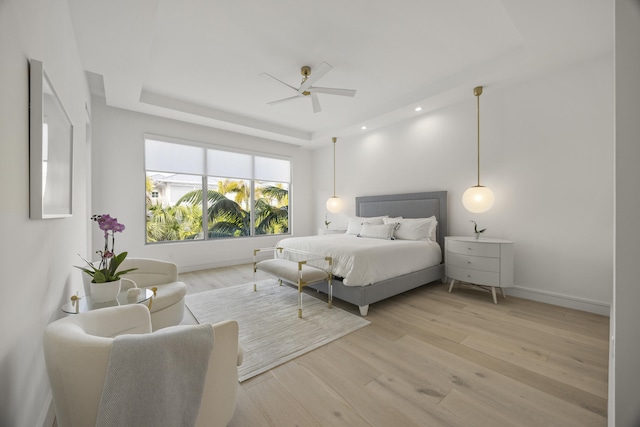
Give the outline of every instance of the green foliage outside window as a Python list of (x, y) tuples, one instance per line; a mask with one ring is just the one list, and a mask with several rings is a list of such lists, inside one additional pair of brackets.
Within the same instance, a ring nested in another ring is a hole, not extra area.
[(255, 196), (253, 225), (251, 219), (251, 181), (222, 179), (211, 179), (216, 185), (210, 186), (206, 193), (207, 219), (208, 228), (205, 236), (203, 229), (203, 191), (198, 189), (187, 192), (172, 205), (159, 203), (151, 197), (154, 186), (151, 178), (147, 176), (146, 190), (147, 218), (147, 242), (228, 238), (248, 236), (255, 235), (280, 234), (289, 232), (288, 191), (286, 184), (255, 181), (254, 190)]

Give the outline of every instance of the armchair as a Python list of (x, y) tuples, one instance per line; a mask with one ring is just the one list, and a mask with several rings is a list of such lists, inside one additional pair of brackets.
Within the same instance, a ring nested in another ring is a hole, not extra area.
[[(150, 311), (143, 305), (134, 304), (100, 309), (62, 318), (47, 325), (44, 336), (44, 352), (47, 370), (51, 384), (58, 427), (95, 425), (103, 387), (105, 381), (113, 337), (123, 334), (142, 334), (151, 333)], [(234, 320), (213, 324), (214, 344), (210, 357), (196, 426), (226, 426), (233, 416), (235, 410), (238, 379), (237, 368), (242, 362), (242, 352), (238, 345), (238, 324)]]
[[(152, 298), (151, 313), (151, 321), (153, 331), (166, 327), (180, 324), (184, 315), (184, 297), (186, 293), (186, 285), (178, 280), (177, 266), (173, 263), (159, 260), (138, 258), (126, 258), (121, 265), (122, 270), (136, 268), (136, 270), (121, 276), (132, 281), (140, 288), (157, 288), (156, 295)], [(132, 285), (127, 281), (123, 281), (123, 291)]]

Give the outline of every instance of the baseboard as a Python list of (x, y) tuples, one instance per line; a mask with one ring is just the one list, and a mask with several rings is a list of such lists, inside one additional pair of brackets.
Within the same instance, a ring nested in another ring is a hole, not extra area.
[(247, 257), (247, 258), (232, 260), (228, 260), (221, 262), (214, 262), (203, 264), (184, 266), (179, 266), (178, 269), (179, 273), (183, 273), (203, 270), (215, 268), (225, 267), (244, 264), (253, 263), (253, 257)]
[(518, 287), (505, 288), (505, 294), (513, 296), (564, 307), (593, 313), (609, 317), (611, 313), (611, 309), (610, 304), (569, 296), (547, 291)]

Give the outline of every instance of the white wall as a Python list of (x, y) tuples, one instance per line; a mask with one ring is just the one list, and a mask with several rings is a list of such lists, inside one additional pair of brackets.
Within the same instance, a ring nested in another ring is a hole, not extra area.
[[(145, 133), (198, 142), (290, 157), (293, 164), (290, 211), (292, 219), (290, 226), (293, 235), (308, 235), (313, 231), (310, 163), (311, 152), (292, 145), (205, 127), (105, 106), (104, 99), (93, 97), (93, 198), (92, 209), (95, 214), (107, 213), (117, 218), (126, 228), (123, 233), (116, 236), (117, 253), (126, 250), (130, 257), (144, 257), (167, 260), (177, 263), (180, 272), (250, 262), (255, 248), (273, 246), (279, 238), (266, 236), (251, 238), (227, 239), (212, 241), (145, 244), (145, 198), (144, 137)], [(101, 244), (102, 238), (98, 229), (94, 227), (93, 241), (95, 246)]]
[[(360, 137), (339, 139), (337, 143), (337, 195), (346, 200), (343, 214), (329, 215), (332, 229), (346, 225), (345, 215), (355, 215), (355, 196), (442, 190), (448, 190), (449, 235), (472, 235), (471, 218), (488, 229), (484, 236), (510, 239), (516, 241), (515, 284), (511, 294), (609, 315), (612, 290), (613, 258), (612, 254), (613, 216), (613, 57), (609, 56), (557, 71), (530, 81), (498, 89), (486, 86), (481, 97), (481, 183), (491, 188), (496, 196), (496, 203), (490, 211), (482, 214), (471, 214), (462, 207), (461, 197), (466, 188), (476, 183), (476, 100), (470, 87), (468, 101), (389, 127), (365, 133)], [(314, 153), (314, 172), (317, 191), (315, 217), (316, 227), (322, 226), (325, 213), (324, 202), (332, 193), (332, 143), (327, 140), (327, 147)]]
[[(295, 168), (292, 195), (295, 234), (310, 234), (323, 224), (325, 199), (332, 194), (331, 146), (313, 153), (273, 142), (98, 106), (94, 113), (94, 208), (86, 209), (88, 199), (86, 130), (88, 95), (66, 1), (25, 0), (0, 0), (0, 178), (4, 183), (0, 206), (0, 231), (4, 243), (0, 264), (4, 297), (0, 305), (0, 426), (50, 426), (50, 392), (42, 354), (42, 332), (49, 322), (61, 316), (60, 307), (74, 291), (81, 289), (77, 254), (87, 254), (88, 228), (98, 235), (87, 219), (93, 213), (111, 212), (128, 226), (116, 244), (133, 255), (175, 260), (183, 270), (248, 261), (253, 247), (272, 245), (274, 238), (199, 243), (144, 246), (142, 146), (143, 132), (148, 132), (292, 156)], [(353, 214), (354, 196), (444, 189), (449, 190), (450, 234), (470, 234), (469, 218), (478, 220), (490, 236), (510, 238), (517, 242), (516, 284), (525, 295), (556, 300), (555, 295), (572, 297), (576, 305), (597, 308), (611, 303), (612, 247), (613, 127), (612, 58), (604, 58), (509, 88), (494, 90), (488, 86), (482, 96), (482, 182), (494, 189), (498, 200), (492, 211), (478, 216), (465, 212), (459, 201), (463, 191), (475, 182), (475, 100), (469, 88), (470, 101), (356, 138), (338, 140), (337, 194), (348, 201), (346, 212)], [(30, 57), (42, 60), (74, 124), (74, 216), (68, 219), (28, 220), (28, 61)], [(638, 371), (632, 356), (637, 354), (639, 338), (634, 303), (638, 298), (636, 241), (617, 244), (619, 257), (617, 296), (618, 350), (630, 351), (628, 358), (617, 357), (619, 413), (637, 408), (637, 404), (619, 395), (637, 397), (638, 378), (629, 373)], [(618, 195), (632, 195), (639, 177), (635, 164), (618, 165)], [(618, 158), (637, 161), (637, 114), (625, 123), (630, 137), (623, 149), (618, 137)], [(618, 200), (619, 230), (635, 230), (638, 201)], [(619, 0), (632, 28), (640, 28), (632, 0)], [(636, 71), (627, 75), (626, 85), (635, 89)], [(627, 109), (637, 113), (638, 93)], [(335, 215), (333, 227), (345, 219)]]
[[(0, 179), (3, 184), (0, 207), (0, 233), (3, 242), (0, 259), (2, 298), (0, 304), (0, 425), (13, 427), (51, 425), (54, 416), (50, 410), (51, 394), (43, 358), (42, 337), (44, 328), (51, 321), (62, 316), (60, 307), (81, 285), (73, 265), (78, 263), (77, 254), (84, 254), (86, 237), (85, 180), (85, 130), (87, 118), (85, 104), (89, 102), (88, 90), (77, 51), (66, 1), (24, 0), (2, 0), (0, 6)], [(74, 171), (73, 216), (67, 219), (29, 220), (28, 58), (41, 60), (74, 125)]]
[(616, 81), (615, 96), (616, 119), (615, 128), (616, 135), (615, 176), (615, 218), (616, 222), (615, 239), (615, 272), (614, 305), (612, 316), (612, 327), (611, 358), (609, 378), (609, 426), (634, 427), (640, 425), (640, 366), (638, 354), (640, 354), (640, 318), (638, 307), (640, 300), (640, 259), (638, 247), (640, 240), (639, 216), (640, 208), (640, 193), (637, 188), (640, 181), (640, 140), (640, 87), (637, 82), (640, 71), (640, 53), (637, 42), (640, 38), (640, 3), (636, 0), (615, 0), (616, 45), (615, 76)]

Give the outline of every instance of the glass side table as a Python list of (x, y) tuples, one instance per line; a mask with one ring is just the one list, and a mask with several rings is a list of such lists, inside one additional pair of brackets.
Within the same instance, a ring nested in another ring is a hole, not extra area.
[(132, 289), (121, 291), (116, 299), (112, 301), (101, 303), (92, 302), (91, 297), (82, 297), (72, 296), (71, 301), (62, 306), (62, 311), (69, 314), (76, 314), (96, 309), (115, 306), (131, 304), (144, 303), (150, 300), (154, 295), (153, 290), (144, 288), (135, 288), (140, 292), (128, 292), (135, 290)]

